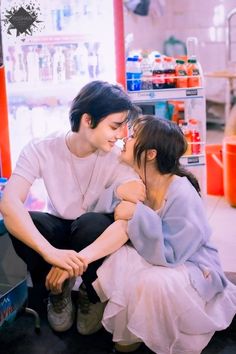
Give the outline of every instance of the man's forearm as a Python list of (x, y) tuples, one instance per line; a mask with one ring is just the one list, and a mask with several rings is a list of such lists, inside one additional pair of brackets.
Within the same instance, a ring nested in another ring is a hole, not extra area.
[(8, 231), (15, 237), (26, 245), (34, 250), (38, 253), (42, 255), (46, 248), (51, 247), (50, 243), (42, 236), (35, 226), (28, 212), (25, 208), (22, 202), (18, 200), (10, 200), (7, 202), (2, 204), (1, 210), (3, 215), (5, 225)]

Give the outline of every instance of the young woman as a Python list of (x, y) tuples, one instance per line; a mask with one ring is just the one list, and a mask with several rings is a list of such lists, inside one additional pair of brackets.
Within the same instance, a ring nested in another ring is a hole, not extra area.
[[(236, 287), (227, 280), (223, 273), (215, 247), (209, 241), (211, 233), (199, 193), (199, 186), (193, 175), (181, 167), (179, 160), (187, 148), (185, 139), (179, 127), (174, 123), (151, 116), (145, 116), (136, 120), (133, 126), (133, 133), (126, 141), (122, 154), (122, 159), (136, 170), (145, 184), (147, 196), (145, 202), (132, 203), (124, 200), (117, 207), (115, 213), (116, 221), (91, 245), (78, 253), (87, 259), (88, 263), (113, 251), (119, 249), (106, 259), (97, 272), (98, 277), (93, 284), (102, 302), (107, 302), (102, 321), (105, 328), (113, 334), (113, 341), (118, 343), (117, 348), (121, 351), (129, 351), (135, 347), (135, 343), (143, 342), (154, 352), (160, 354), (200, 354), (211, 338), (216, 330), (224, 329), (231, 323), (236, 311)], [(131, 242), (121, 247), (129, 238)]]

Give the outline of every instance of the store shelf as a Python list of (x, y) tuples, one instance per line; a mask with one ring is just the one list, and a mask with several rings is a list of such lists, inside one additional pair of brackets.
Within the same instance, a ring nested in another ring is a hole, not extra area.
[(205, 165), (206, 161), (205, 156), (205, 154), (201, 154), (197, 155), (188, 155), (181, 157), (180, 161), (182, 165), (183, 165), (187, 167), (194, 166)]
[(59, 100), (70, 102), (73, 98), (79, 91), (82, 86), (86, 83), (88, 79), (83, 79), (81, 76), (80, 78), (71, 80), (66, 80), (62, 82), (44, 81), (40, 81), (32, 83), (30, 82), (8, 83), (8, 88), (9, 100), (14, 103), (25, 101), (29, 103), (33, 101), (35, 104), (45, 102), (45, 103), (52, 98)]
[(200, 98), (200, 99), (204, 98), (204, 90), (201, 86), (196, 88), (190, 88), (160, 89), (156, 90), (134, 91), (128, 91), (128, 93), (131, 98), (134, 102), (149, 102), (161, 100), (184, 100), (190, 98)]
[(54, 45), (59, 44), (57, 45), (70, 44), (78, 44), (79, 42), (83, 42), (87, 41), (94, 40), (94, 38), (91, 34), (87, 33), (83, 34), (63, 34), (53, 33), (46, 36), (45, 35), (39, 36), (29, 36), (22, 44), (22, 46), (29, 45), (29, 46), (36, 45), (40, 45), (45, 44), (50, 45), (50, 44)]

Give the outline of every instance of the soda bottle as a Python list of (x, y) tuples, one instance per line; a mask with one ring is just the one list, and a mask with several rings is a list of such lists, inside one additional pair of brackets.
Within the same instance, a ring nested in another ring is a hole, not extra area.
[(192, 153), (192, 154), (196, 155), (201, 153), (201, 141), (199, 129), (199, 123), (197, 119), (192, 118), (190, 119), (189, 120), (189, 125), (191, 133)]
[(175, 64), (172, 58), (170, 57), (164, 57), (164, 63), (163, 61), (164, 71), (165, 82), (164, 87), (167, 88), (174, 88), (175, 86)]
[(192, 146), (191, 148), (192, 138), (191, 132), (190, 130), (187, 122), (183, 120), (179, 120), (179, 123), (178, 123), (181, 129), (182, 130), (186, 140), (187, 144), (187, 149), (184, 155), (191, 155), (192, 153)]
[(130, 91), (139, 91), (141, 88), (141, 72), (140, 63), (138, 57), (128, 57), (126, 67), (126, 72), (127, 86), (127, 90)]
[(197, 61), (196, 59), (188, 59), (187, 71), (188, 79), (188, 87), (200, 87), (201, 85), (200, 71), (198, 66)]
[(152, 89), (152, 66), (149, 58), (147, 53), (143, 53), (143, 58), (140, 64), (142, 76), (141, 79), (141, 90), (148, 90)]
[(165, 79), (163, 65), (161, 59), (162, 58), (156, 58), (153, 67), (153, 89), (163, 89), (165, 85)]
[(176, 76), (176, 87), (179, 88), (186, 88), (188, 87), (187, 74), (186, 68), (184, 60), (177, 59), (176, 62), (176, 66), (175, 70)]

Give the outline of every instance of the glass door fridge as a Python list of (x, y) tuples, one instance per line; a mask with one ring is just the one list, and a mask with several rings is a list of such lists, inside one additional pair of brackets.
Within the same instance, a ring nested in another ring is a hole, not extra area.
[[(118, 82), (125, 86), (125, 67), (123, 21), (123, 0), (52, 0), (48, 2), (42, 0), (34, 1), (26, 0), (16, 1), (2, 0), (1, 5), (1, 13), (3, 48), (3, 59), (4, 63), (8, 104), (8, 131), (10, 142), (10, 154), (6, 160), (13, 169), (22, 147), (33, 138), (44, 137), (56, 130), (69, 130), (69, 121), (68, 114), (70, 103), (83, 85), (92, 80), (105, 80), (111, 82)], [(31, 193), (32, 197), (30, 203), (31, 209), (38, 209), (44, 206), (39, 204), (38, 192), (42, 196), (40, 185), (34, 185)], [(9, 169), (6, 178), (11, 173)]]

